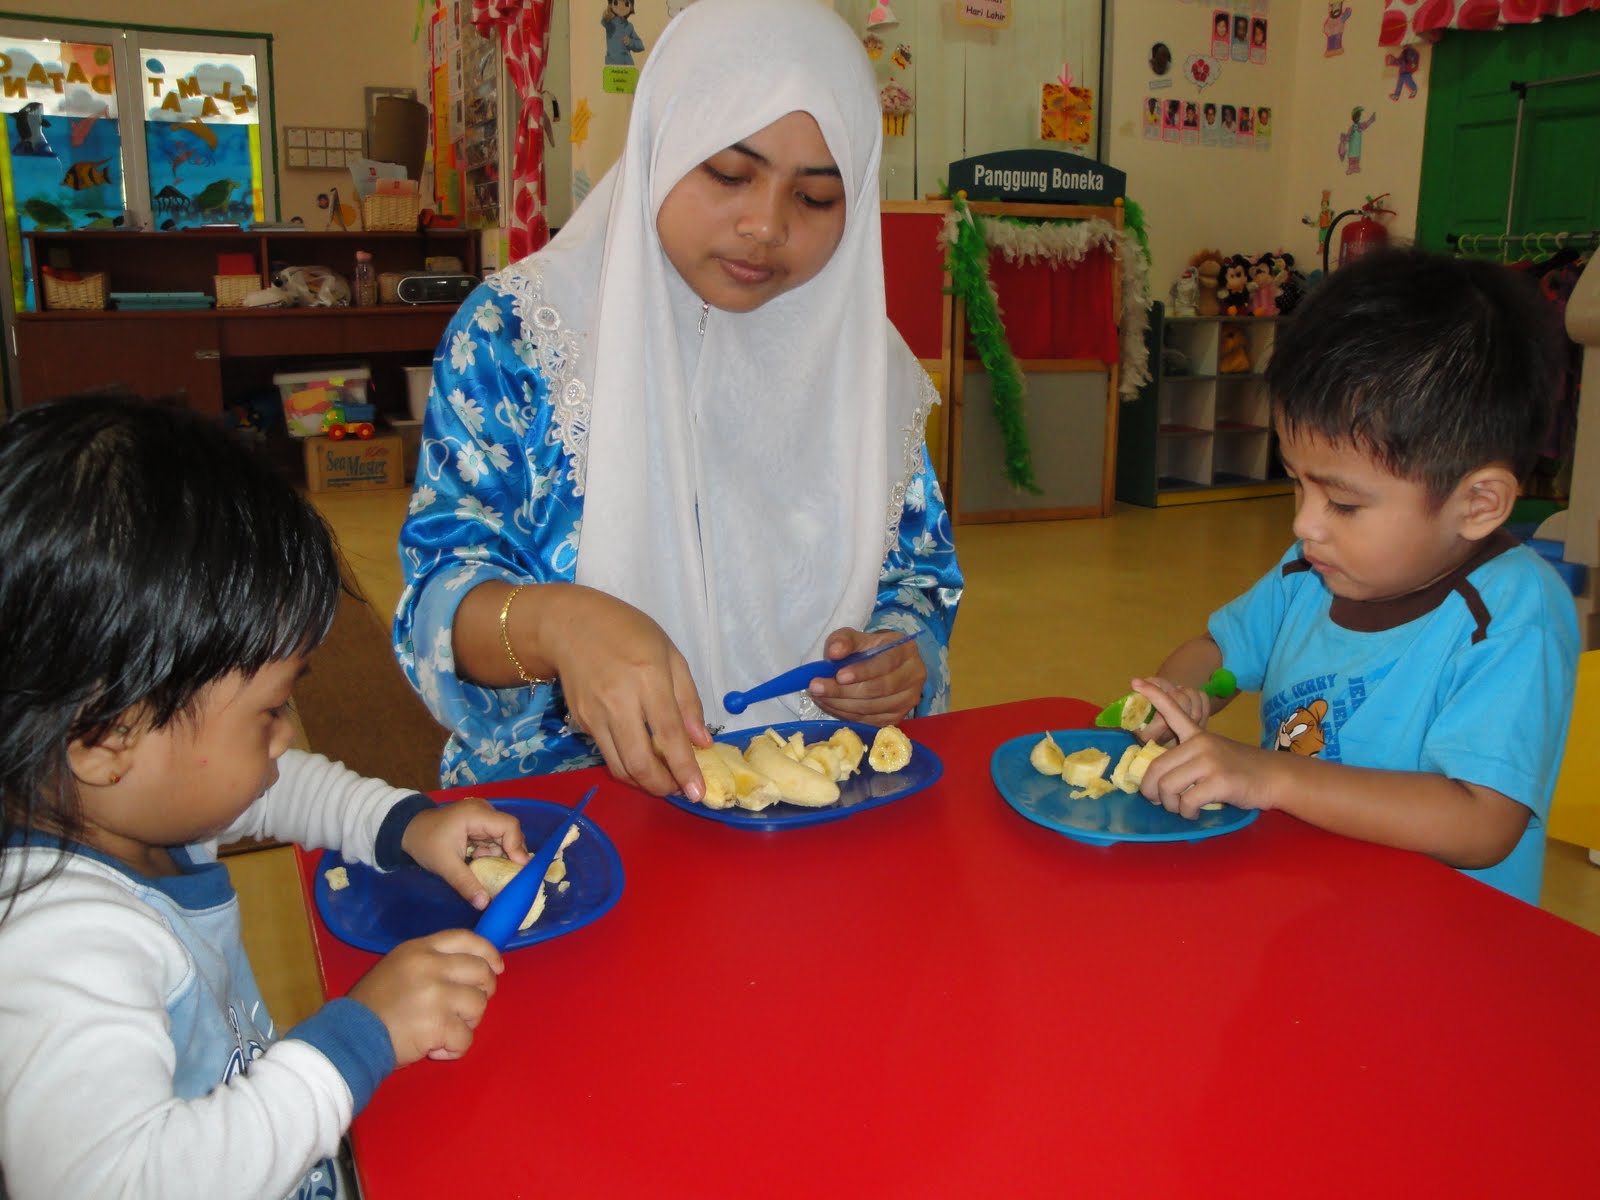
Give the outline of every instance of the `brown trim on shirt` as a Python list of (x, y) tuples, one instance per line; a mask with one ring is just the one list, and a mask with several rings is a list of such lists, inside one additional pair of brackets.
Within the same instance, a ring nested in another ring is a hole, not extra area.
[[(1481, 565), (1522, 543), (1508, 530), (1502, 527), (1482, 540), (1466, 561), (1450, 573), (1414, 592), (1386, 600), (1364, 601), (1332, 596), (1329, 615), (1335, 624), (1355, 632), (1381, 632), (1408, 623), (1436, 609), (1453, 593), (1458, 593), (1476, 622), (1472, 643), (1480, 642), (1486, 636), (1492, 615), (1475, 586), (1469, 582), (1468, 576)], [(1285, 576), (1311, 569), (1303, 557), (1284, 564), (1281, 571)]]

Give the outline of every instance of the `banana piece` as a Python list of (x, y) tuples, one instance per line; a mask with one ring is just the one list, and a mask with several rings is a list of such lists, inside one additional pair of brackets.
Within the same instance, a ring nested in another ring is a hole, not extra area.
[(737, 795), (736, 781), (728, 763), (722, 756), (710, 749), (694, 747), (694, 755), (705, 785), (705, 792), (702, 802), (709, 809), (719, 810), (729, 808), (735, 803)]
[(849, 772), (840, 773), (839, 754), (829, 742), (818, 742), (807, 746), (800, 760), (801, 765), (817, 771), (831, 781), (838, 782), (847, 777)]
[(792, 760), (798, 762), (802, 760), (806, 750), (806, 745), (803, 735), (797, 731), (789, 737), (784, 747), (785, 752)]
[(1150, 762), (1164, 753), (1166, 748), (1154, 742), (1141, 745), (1129, 746), (1123, 753), (1110, 778), (1111, 783), (1124, 792), (1130, 794), (1137, 792)]
[(837, 729), (829, 739), (829, 744), (835, 748), (841, 773), (835, 776), (836, 781), (841, 781), (859, 772), (861, 761), (866, 752), (866, 746), (855, 730), (847, 726)]
[(752, 811), (760, 811), (779, 801), (782, 797), (775, 785), (764, 775), (752, 768), (738, 749), (728, 743), (716, 742), (710, 749), (725, 762), (732, 775), (735, 801), (739, 807)]
[(911, 756), (911, 742), (895, 725), (880, 727), (875, 735), (868, 757), (869, 765), (878, 773), (893, 773), (902, 769), (909, 763)]
[(1034, 746), (1030, 753), (1029, 763), (1040, 774), (1052, 776), (1062, 775), (1065, 758), (1064, 754), (1047, 731), (1041, 741)]
[(1074, 800), (1089, 799), (1099, 799), (1113, 789), (1113, 784), (1108, 780), (1097, 776), (1084, 782), (1083, 786), (1069, 792), (1069, 797)]
[[(522, 868), (505, 857), (488, 856), (471, 859), (469, 868), (482, 884), (491, 898), (498, 894)], [(518, 932), (525, 931), (541, 916), (545, 905), (545, 888), (542, 882), (533, 903), (518, 928)], [(555, 862), (561, 862), (558, 854)]]
[(1087, 747), (1064, 757), (1061, 773), (1065, 782), (1071, 787), (1092, 789), (1092, 781), (1100, 780), (1110, 762), (1109, 754), (1093, 747)]
[(757, 736), (747, 749), (745, 755), (748, 765), (767, 777), (787, 802), (806, 807), (822, 807), (836, 802), (840, 796), (838, 786), (832, 779), (792, 759), (771, 740)]
[(1151, 719), (1153, 712), (1153, 703), (1139, 693), (1130, 693), (1124, 702), (1119, 722), (1121, 728), (1131, 731), (1140, 729)]

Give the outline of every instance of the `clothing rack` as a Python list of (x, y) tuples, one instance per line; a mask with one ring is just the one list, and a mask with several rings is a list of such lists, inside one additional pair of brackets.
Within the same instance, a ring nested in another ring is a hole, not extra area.
[(1460, 254), (1499, 253), (1503, 260), (1514, 248), (1527, 256), (1555, 254), (1563, 250), (1588, 251), (1600, 244), (1600, 230), (1576, 233), (1543, 231), (1518, 234), (1503, 234), (1447, 233), (1445, 240)]

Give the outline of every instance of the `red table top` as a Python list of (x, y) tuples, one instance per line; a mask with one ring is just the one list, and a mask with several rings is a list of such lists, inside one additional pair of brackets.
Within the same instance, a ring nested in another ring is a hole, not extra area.
[[(1600, 938), (1420, 856), (1341, 838), (1271, 812), (1235, 834), (1192, 843), (1085, 845), (1026, 820), (1003, 801), (988, 776), (992, 749), (1015, 735), (1088, 725), (1095, 709), (1075, 700), (1032, 700), (907, 722), (907, 733), (943, 758), (944, 778), (923, 793), (831, 823), (774, 833), (722, 826), (615, 783), (601, 768), (472, 789), (473, 794), (575, 802), (592, 783), (603, 784), (586, 814), (614, 840), (625, 867), (624, 893), (609, 915), (568, 935), (512, 953), (471, 1051), (457, 1063), (420, 1062), (389, 1077), (352, 1129), (367, 1200), (417, 1196), (725, 1197), (1089, 1195), (1220, 1196), (1579, 1194), (1600, 1173)], [(310, 908), (327, 994), (341, 995), (376, 958), (333, 938)], [(308, 904), (318, 855), (301, 854)]]

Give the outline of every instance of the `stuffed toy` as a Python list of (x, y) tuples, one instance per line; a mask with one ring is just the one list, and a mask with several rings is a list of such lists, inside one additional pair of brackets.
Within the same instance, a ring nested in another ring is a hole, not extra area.
[(1225, 315), (1248, 315), (1250, 306), (1249, 260), (1242, 255), (1236, 254), (1224, 261), (1221, 282), (1217, 292), (1221, 305), (1221, 312)]
[(1308, 290), (1309, 284), (1306, 275), (1296, 267), (1293, 254), (1285, 251), (1278, 254), (1279, 268), (1277, 280), (1277, 307), (1280, 315), (1287, 315), (1293, 312)]
[(1219, 250), (1203, 249), (1191, 258), (1189, 265), (1196, 269), (1198, 287), (1196, 301), (1197, 314), (1201, 316), (1215, 316), (1221, 314), (1221, 303), (1218, 292), (1222, 268), (1222, 256)]
[(1252, 263), (1249, 269), (1250, 299), (1250, 312), (1256, 316), (1276, 316), (1279, 311), (1277, 300), (1277, 280), (1279, 269), (1276, 257), (1271, 252), (1263, 252)]
[(1244, 373), (1250, 371), (1251, 364), (1245, 332), (1239, 325), (1223, 324), (1219, 331), (1218, 374)]
[(1198, 287), (1196, 270), (1192, 267), (1185, 267), (1173, 284), (1171, 290), (1171, 302), (1168, 317), (1193, 317), (1197, 314), (1196, 306)]

